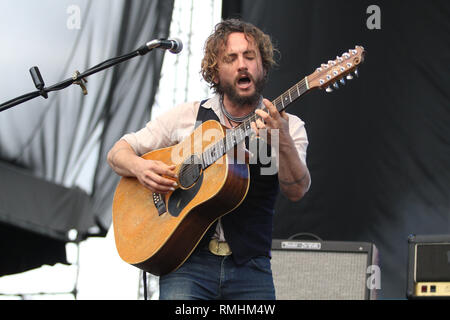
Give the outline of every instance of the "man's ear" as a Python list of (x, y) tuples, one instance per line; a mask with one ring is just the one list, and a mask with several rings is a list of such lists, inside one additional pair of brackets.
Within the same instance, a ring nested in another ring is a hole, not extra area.
[(219, 78), (217, 74), (215, 76), (214, 74), (213, 81), (217, 86), (219, 83)]

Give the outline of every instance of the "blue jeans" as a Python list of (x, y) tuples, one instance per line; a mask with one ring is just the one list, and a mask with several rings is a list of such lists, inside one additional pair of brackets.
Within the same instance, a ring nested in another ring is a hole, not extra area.
[(177, 270), (167, 275), (160, 277), (160, 300), (212, 300), (216, 299), (225, 300), (275, 300), (275, 293), (270, 263), (270, 258), (262, 256), (254, 258), (243, 265), (236, 265), (233, 260), (232, 256), (225, 256), (225, 257), (213, 255), (207, 248), (201, 248), (194, 251), (187, 261)]

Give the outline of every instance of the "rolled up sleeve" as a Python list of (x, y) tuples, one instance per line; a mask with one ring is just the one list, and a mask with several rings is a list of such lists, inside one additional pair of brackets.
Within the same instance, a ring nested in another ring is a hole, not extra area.
[(150, 151), (171, 146), (180, 142), (192, 132), (194, 128), (199, 105), (198, 101), (191, 103), (187, 103), (177, 106), (153, 120), (147, 123), (145, 127), (136, 132), (125, 134), (121, 139), (125, 140), (133, 149), (138, 155), (142, 155)]

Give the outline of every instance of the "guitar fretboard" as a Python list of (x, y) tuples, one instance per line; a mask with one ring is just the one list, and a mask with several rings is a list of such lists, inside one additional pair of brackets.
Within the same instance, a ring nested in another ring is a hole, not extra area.
[[(202, 169), (205, 169), (214, 163), (229, 151), (231, 150), (253, 133), (250, 124), (260, 118), (257, 114), (254, 114), (235, 128), (226, 131), (225, 137), (207, 148), (202, 154)], [(284, 111), (287, 107), (287, 106), (306, 93), (309, 89), (307, 78), (306, 77), (300, 81), (274, 100), (272, 103), (277, 109), (280, 112)], [(267, 108), (262, 110), (267, 112)]]

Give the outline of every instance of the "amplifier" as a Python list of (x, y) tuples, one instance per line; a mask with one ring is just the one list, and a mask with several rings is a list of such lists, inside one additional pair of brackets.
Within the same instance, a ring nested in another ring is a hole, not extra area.
[(450, 298), (450, 235), (410, 235), (408, 238), (408, 265), (407, 288), (407, 299), (444, 298)]
[(273, 239), (272, 244), (272, 270), (277, 299), (282, 300), (361, 300), (376, 299), (376, 290), (381, 288), (381, 280), (380, 269), (378, 265), (378, 250), (374, 244), (365, 242), (312, 241)]

